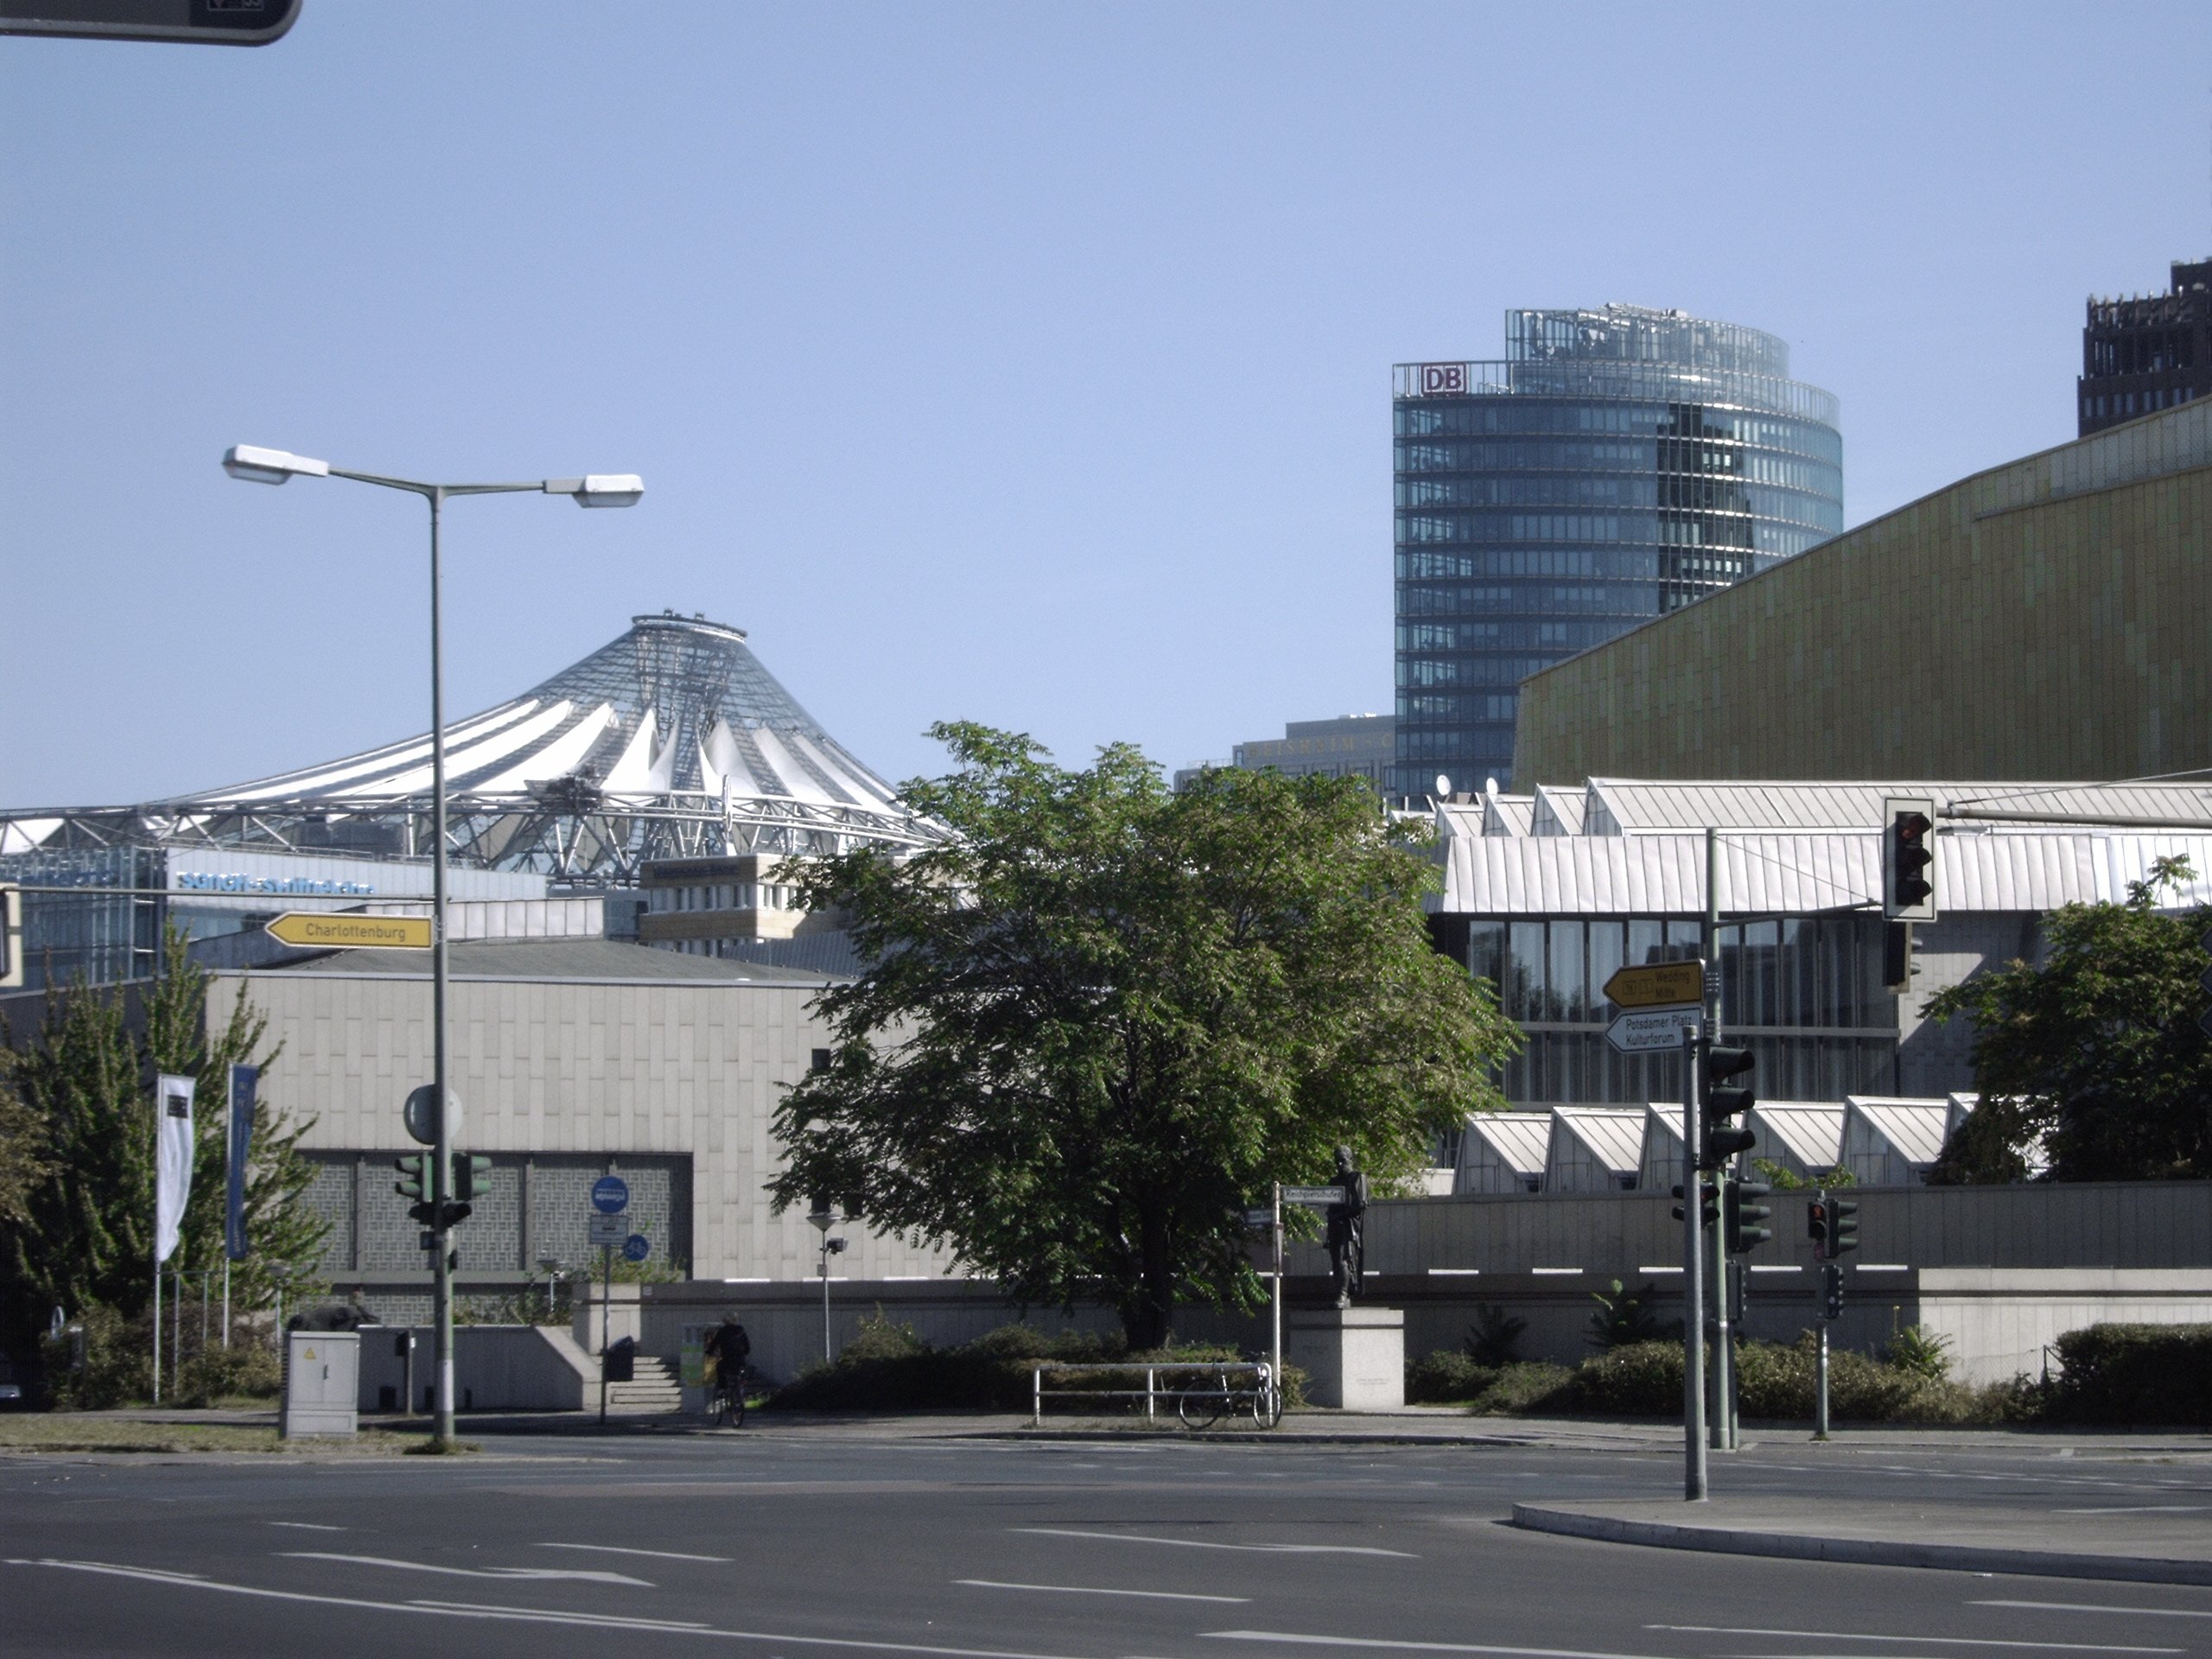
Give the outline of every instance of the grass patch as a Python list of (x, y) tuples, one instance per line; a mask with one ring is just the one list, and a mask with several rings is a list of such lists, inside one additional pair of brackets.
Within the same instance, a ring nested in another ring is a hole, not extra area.
[(316, 1438), (283, 1441), (274, 1427), (235, 1424), (155, 1422), (85, 1414), (44, 1415), (27, 1414), (0, 1416), (0, 1452), (41, 1453), (117, 1452), (141, 1453), (334, 1452), (358, 1455), (387, 1455), (406, 1450), (416, 1437), (365, 1429), (354, 1440)]

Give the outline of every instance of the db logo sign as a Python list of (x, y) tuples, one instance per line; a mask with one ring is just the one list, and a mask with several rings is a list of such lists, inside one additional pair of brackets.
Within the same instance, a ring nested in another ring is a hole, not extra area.
[(1464, 394), (1466, 390), (1466, 365), (1459, 363), (1447, 364), (1425, 364), (1419, 366), (1420, 394), (1423, 396)]

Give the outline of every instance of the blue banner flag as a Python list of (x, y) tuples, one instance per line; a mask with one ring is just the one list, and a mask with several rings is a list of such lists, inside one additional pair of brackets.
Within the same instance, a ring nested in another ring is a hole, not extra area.
[(258, 1068), (238, 1064), (230, 1069), (230, 1089), (227, 1166), (226, 1249), (232, 1262), (245, 1261), (249, 1254), (245, 1213), (247, 1166), (255, 1112)]

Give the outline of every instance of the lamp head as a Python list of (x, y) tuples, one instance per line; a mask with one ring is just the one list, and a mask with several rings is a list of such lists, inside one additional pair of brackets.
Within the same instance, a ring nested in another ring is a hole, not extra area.
[(296, 455), (284, 451), (238, 444), (226, 451), (223, 462), (225, 469), (234, 479), (280, 486), (292, 475), (328, 476), (329, 467), (326, 461)]
[(610, 474), (544, 480), (543, 486), (543, 493), (569, 494), (583, 507), (626, 507), (635, 505), (645, 492), (641, 477), (634, 474)]

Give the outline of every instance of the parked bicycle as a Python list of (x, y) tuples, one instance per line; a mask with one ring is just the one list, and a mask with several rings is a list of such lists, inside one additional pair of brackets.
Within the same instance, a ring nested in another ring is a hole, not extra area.
[(1204, 1370), (1178, 1394), (1178, 1414), (1185, 1426), (1197, 1431), (1211, 1427), (1224, 1418), (1249, 1413), (1258, 1427), (1272, 1428), (1281, 1422), (1284, 1402), (1269, 1365), (1262, 1363), (1252, 1366), (1221, 1367)]

